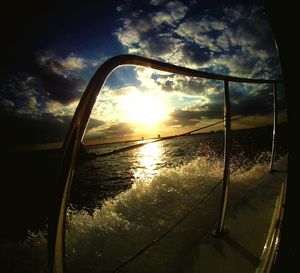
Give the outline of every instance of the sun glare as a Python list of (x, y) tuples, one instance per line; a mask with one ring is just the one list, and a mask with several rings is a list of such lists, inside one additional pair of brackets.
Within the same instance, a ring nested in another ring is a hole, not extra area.
[(122, 98), (121, 103), (125, 117), (128, 121), (136, 123), (141, 125), (154, 126), (167, 118), (167, 108), (159, 97), (149, 93), (147, 94), (142, 93), (138, 92), (134, 92), (127, 95)]

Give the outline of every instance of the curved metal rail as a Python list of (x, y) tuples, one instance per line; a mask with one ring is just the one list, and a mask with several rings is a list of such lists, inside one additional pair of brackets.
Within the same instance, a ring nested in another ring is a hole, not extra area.
[[(79, 103), (73, 118), (63, 145), (63, 153), (61, 165), (61, 172), (55, 195), (52, 214), (50, 216), (48, 230), (48, 253), (50, 272), (57, 273), (61, 273), (65, 272), (65, 264), (64, 260), (65, 252), (65, 224), (66, 210), (73, 178), (75, 162), (87, 125), (92, 110), (98, 95), (110, 74), (117, 68), (123, 66), (139, 66), (181, 75), (209, 79), (224, 81), (224, 118), (225, 138), (224, 161), (223, 184), (223, 192), (220, 213), (220, 218), (216, 234), (222, 234), (224, 230), (224, 220), (226, 212), (227, 197), (229, 180), (230, 148), (230, 111), (229, 82), (234, 82), (264, 84), (273, 84), (274, 100), (274, 109), (276, 109), (277, 100), (276, 99), (276, 84), (283, 82), (279, 80), (252, 79), (222, 75), (194, 70), (134, 55), (120, 55), (107, 60), (96, 72), (90, 81)], [(275, 157), (276, 135), (277, 111), (274, 110), (274, 122), (272, 154), (270, 167), (272, 171), (273, 161)]]

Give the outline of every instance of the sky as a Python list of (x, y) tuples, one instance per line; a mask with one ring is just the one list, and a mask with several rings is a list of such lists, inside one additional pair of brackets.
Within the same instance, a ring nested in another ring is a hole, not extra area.
[[(34, 5), (27, 5), (17, 1), (7, 7), (5, 16), (1, 24), (5, 26), (2, 53), (0, 88), (0, 109), (1, 143), (15, 145), (62, 142), (78, 103), (92, 75), (101, 64), (113, 56), (121, 54), (134, 54), (194, 69), (216, 73), (249, 78), (281, 79), (280, 63), (271, 29), (261, 1), (239, 1), (151, 0), (145, 1), (124, 0), (120, 1), (33, 1)], [(182, 133), (222, 119), (223, 113), (223, 82), (185, 77), (138, 67), (122, 67), (113, 73), (107, 81), (92, 112), (85, 139), (103, 142), (154, 137), (158, 134), (162, 136)], [(233, 116), (272, 111), (272, 87), (268, 85), (240, 84), (231, 83), (230, 90)], [(264, 125), (271, 123), (271, 115), (262, 115), (235, 122), (232, 126), (236, 129)], [(283, 96), (280, 91), (279, 99), (283, 101)], [(220, 126), (210, 130), (219, 130)]]

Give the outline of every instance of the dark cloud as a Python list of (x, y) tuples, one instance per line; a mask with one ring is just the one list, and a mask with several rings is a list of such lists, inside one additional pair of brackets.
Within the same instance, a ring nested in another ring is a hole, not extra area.
[(201, 112), (199, 111), (193, 111), (177, 109), (173, 112), (172, 112), (170, 116), (170, 120), (167, 123), (167, 125), (178, 125), (185, 126), (194, 125), (198, 123), (201, 119)]
[(99, 139), (120, 138), (125, 137), (130, 134), (134, 133), (134, 131), (130, 125), (130, 124), (124, 122), (118, 123), (113, 124), (106, 128), (103, 128), (103, 124), (104, 126), (106, 122), (94, 119), (90, 120), (90, 124), (88, 126), (86, 136), (87, 139)]
[(276, 55), (275, 47), (274, 43), (274, 39), (272, 35), (272, 31), (268, 22), (266, 18), (265, 14), (263, 14), (262, 9), (254, 9), (252, 14), (248, 16), (247, 20), (241, 20), (238, 25), (236, 36), (237, 40), (240, 41), (240, 45), (244, 46), (245, 50), (248, 46), (254, 50), (261, 50), (265, 51), (270, 55)]
[(105, 124), (105, 122), (104, 121), (93, 118), (90, 118), (87, 126), (87, 132), (93, 128), (101, 126)]
[(45, 89), (51, 99), (59, 102), (66, 105), (72, 102), (77, 99), (82, 95), (82, 91), (86, 84), (84, 80), (71, 70), (74, 70), (74, 66), (67, 66), (62, 59), (57, 57), (53, 52), (47, 52), (43, 55), (38, 55), (36, 62), (37, 68), (36, 72), (41, 82), (42, 87)]
[(176, 91), (186, 95), (197, 96), (208, 96), (208, 90), (210, 90), (210, 96), (214, 96), (219, 94), (220, 92), (220, 82), (213, 80), (202, 79), (186, 77), (177, 76), (175, 77), (166, 77), (168, 78), (161, 77), (158, 80), (159, 84), (161, 84), (163, 90), (167, 92)]
[(233, 75), (243, 75), (247, 77), (252, 77), (252, 75), (251, 75), (254, 70), (256, 65), (257, 65), (259, 60), (256, 56), (244, 54), (240, 54), (239, 56), (238, 54), (227, 58), (229, 59), (227, 64)]
[(182, 53), (184, 54), (185, 58), (187, 58), (189, 62), (194, 63), (198, 65), (202, 65), (206, 63), (210, 60), (210, 53), (207, 49), (199, 48), (198, 46), (189, 44), (185, 44), (182, 49)]
[(208, 89), (212, 88), (213, 91), (214, 89), (213, 93), (210, 93), (211, 96), (219, 93), (219, 83), (213, 80), (210, 80), (193, 78), (191, 79), (185, 79), (185, 80), (181, 82), (181, 91), (186, 94), (193, 95), (204, 95), (209, 96), (207, 92), (209, 90)]
[(147, 37), (145, 40), (141, 41), (140, 45), (144, 52), (149, 56), (163, 57), (174, 50), (174, 38), (168, 36), (164, 36), (162, 37)]
[[(232, 84), (230, 87), (231, 110), (232, 116), (240, 115), (259, 114), (272, 112), (272, 106), (273, 100), (271, 87), (261, 86), (248, 86), (244, 84)], [(223, 93), (216, 93), (208, 94), (209, 102), (202, 104), (204, 105), (189, 107), (189, 110), (177, 109), (171, 113), (170, 118), (166, 125), (171, 125), (191, 126), (195, 125), (204, 119), (222, 119), (223, 117), (224, 100)], [(285, 101), (283, 97), (280, 102), (280, 106), (283, 110), (285, 106)]]
[(233, 115), (245, 115), (259, 113), (267, 112), (271, 112), (273, 103), (272, 91), (272, 87), (268, 88), (261, 88), (257, 87), (257, 88), (250, 92), (246, 92), (237, 85), (236, 87), (232, 87), (230, 92), (231, 96), (231, 107)]
[(40, 109), (44, 103), (48, 95), (44, 90), (40, 87), (39, 82), (36, 78), (24, 73), (20, 73), (13, 76), (11, 75), (7, 76), (6, 80), (2, 82), (0, 92), (0, 103), (2, 106), (0, 112), (4, 113), (7, 112), (11, 113), (28, 114), (35, 116), (39, 115)]
[(213, 119), (218, 119), (223, 118), (223, 111), (224, 107), (223, 100), (217, 100), (209, 103), (203, 104), (201, 107), (201, 114), (204, 118)]
[(35, 61), (29, 65), (30, 72), (19, 72), (15, 74), (8, 74), (0, 80), (0, 104), (3, 106), (1, 110), (3, 112), (12, 112), (21, 114), (26, 113), (26, 114), (39, 115), (44, 112), (45, 107), (49, 101), (55, 101), (65, 105), (69, 104), (80, 98), (86, 83), (82, 78), (77, 75), (77, 71), (86, 66), (85, 65), (82, 58), (71, 55), (64, 59), (59, 58), (53, 54), (46, 53), (43, 55), (38, 55)]
[(81, 90), (85, 87), (86, 82), (82, 79), (78, 77), (70, 77), (66, 78), (65, 76), (56, 73), (47, 68), (40, 67), (38, 74), (41, 81), (43, 87), (49, 95), (50, 98), (63, 104), (66, 105), (80, 98), (82, 94)]
[[(231, 110), (232, 116), (237, 115), (246, 115), (259, 113), (263, 113), (272, 111), (272, 105), (273, 101), (271, 85), (269, 88), (264, 86), (247, 86), (247, 84), (232, 84), (230, 87), (230, 92)], [(201, 106), (201, 116), (208, 118), (218, 118), (222, 117), (223, 113), (224, 96), (223, 92), (219, 92), (221, 93), (210, 94), (209, 98), (209, 102)]]
[(131, 126), (127, 123), (121, 122), (123, 123), (114, 124), (110, 126), (110, 127), (106, 129), (104, 134), (108, 136), (122, 136), (133, 133), (134, 131)]
[(1, 129), (1, 133), (0, 138), (2, 143), (8, 146), (27, 144), (45, 143), (52, 142), (61, 142), (64, 138), (71, 120), (71, 116), (61, 116), (57, 118), (50, 114), (43, 114), (38, 117), (33, 117), (27, 114), (20, 115), (12, 114), (6, 114), (2, 116), (0, 122)]
[(272, 57), (268, 57), (264, 62), (257, 62), (257, 69), (253, 72), (252, 77), (255, 78), (275, 79), (281, 79), (282, 77), (281, 72), (281, 68), (280, 61), (278, 57), (279, 56), (270, 56)]
[(174, 82), (171, 80), (167, 80), (162, 84), (162, 88), (164, 91), (171, 92), (169, 91), (174, 91)]
[[(55, 116), (49, 113), (42, 113), (38, 116), (34, 116), (26, 113), (21, 115), (13, 113), (6, 113), (2, 115), (0, 121), (1, 130), (0, 139), (1, 143), (6, 143), (4, 144), (10, 146), (32, 144), (42, 143), (61, 142), (63, 141), (66, 135), (68, 129), (71, 122), (72, 116), (70, 115), (65, 115)], [(103, 121), (92, 118), (90, 118), (89, 123), (87, 129), (87, 133), (90, 128), (94, 128), (105, 124)], [(111, 128), (115, 130), (118, 128)]]
[(87, 125), (86, 132), (84, 136), (85, 139), (94, 139), (101, 138), (102, 131), (101, 126), (105, 125), (105, 123), (104, 121), (93, 118), (90, 118), (88, 123)]
[(92, 123), (95, 123), (90, 125), (89, 124), (86, 135), (86, 139), (90, 139), (88, 140), (95, 139), (122, 139), (122, 138), (132, 134), (134, 131), (130, 125), (130, 124), (124, 122), (112, 124), (107, 128), (103, 128), (103, 125), (105, 125), (105, 122), (97, 120), (92, 120)]
[(214, 103), (216, 104), (207, 104), (203, 105), (200, 107), (195, 107), (190, 110), (186, 110), (178, 109), (171, 113), (170, 118), (170, 119), (167, 123), (167, 125), (171, 125), (191, 126), (195, 125), (204, 119), (219, 119), (223, 117), (223, 104), (218, 104)]

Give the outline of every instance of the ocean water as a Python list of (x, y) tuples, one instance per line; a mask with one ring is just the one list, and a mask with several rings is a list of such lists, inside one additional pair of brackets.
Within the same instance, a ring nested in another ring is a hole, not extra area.
[[(136, 149), (103, 157), (102, 154), (141, 142), (100, 145), (88, 148), (87, 153), (99, 155), (95, 158), (78, 160), (67, 216), (66, 245), (66, 262), (67, 272), (113, 272), (120, 265), (128, 260), (144, 247), (170, 228), (198, 202), (205, 197), (212, 188), (217, 185), (222, 177), (223, 165), (223, 133), (214, 133), (189, 136), (147, 144)], [(175, 272), (178, 260), (213, 227), (218, 213), (221, 186), (217, 189), (188, 217), (161, 240), (132, 262), (122, 268), (117, 272)], [(271, 128), (265, 129), (245, 130), (234, 133), (233, 140), (231, 170), (243, 165), (231, 176), (231, 190), (243, 192), (254, 185), (257, 180), (267, 172), (270, 155), (271, 139)], [(45, 230), (30, 234), (27, 239), (17, 242), (4, 242), (0, 244), (1, 256), (6, 255), (7, 272), (47, 272), (47, 247)], [(279, 154), (284, 154), (287, 150), (279, 149)], [(229, 196), (229, 204), (233, 203), (233, 197)]]
[[(80, 161), (79, 167), (76, 168), (75, 179), (71, 195), (71, 202), (74, 208), (87, 210), (92, 213), (94, 208), (99, 206), (99, 200), (104, 200), (132, 187), (140, 180), (147, 184), (156, 176), (167, 170), (172, 170), (187, 164), (198, 157), (203, 156), (212, 161), (222, 160), (223, 152), (223, 135), (219, 133), (213, 136), (213, 140), (209, 134), (189, 136), (155, 142), (151, 140), (112, 144), (101, 145), (93, 147), (87, 149), (88, 153), (99, 155), (96, 159)], [(144, 143), (146, 144), (139, 148), (102, 157), (101, 155), (109, 152)]]

